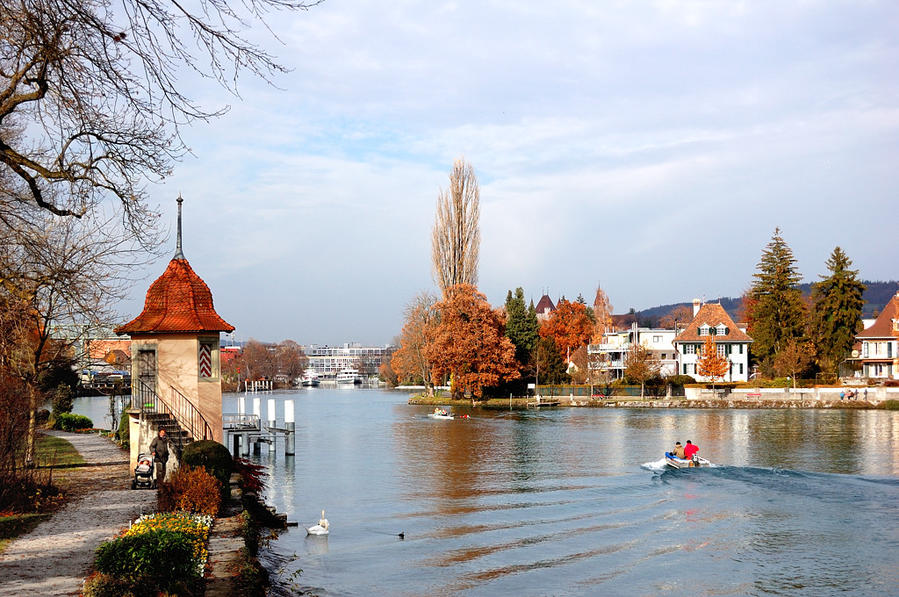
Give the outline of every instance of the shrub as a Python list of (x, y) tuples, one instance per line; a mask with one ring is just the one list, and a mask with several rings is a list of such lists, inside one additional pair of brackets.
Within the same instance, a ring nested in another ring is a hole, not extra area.
[(155, 591), (144, 583), (129, 579), (123, 579), (107, 574), (95, 572), (86, 579), (83, 588), (83, 593), (84, 597), (140, 597), (152, 595)]
[(221, 483), (221, 490), (223, 497), (228, 490), (230, 477), (234, 469), (234, 461), (228, 449), (223, 445), (217, 442), (209, 440), (191, 442), (184, 450), (181, 458), (181, 462), (192, 467), (203, 467)]
[(181, 511), (208, 514), (215, 517), (218, 513), (222, 499), (221, 487), (218, 480), (201, 467), (193, 468), (185, 463), (172, 475), (170, 481), (160, 483), (158, 487), (158, 506), (161, 511)]
[(126, 535), (100, 545), (96, 552), (95, 566), (97, 571), (124, 579), (132, 579), (150, 583), (164, 590), (169, 590), (175, 581), (199, 576), (193, 557), (193, 541), (188, 533), (159, 529), (155, 529), (140, 534)]
[(42, 426), (46, 424), (49, 420), (51, 412), (47, 409), (41, 409), (36, 412), (35, 419), (37, 425)]
[(75, 394), (70, 386), (64, 383), (60, 383), (52, 392), (51, 398), (53, 410), (54, 413), (58, 415), (64, 413), (71, 413), (73, 405)]
[(677, 386), (681, 387), (687, 384), (693, 384), (697, 381), (692, 377), (688, 375), (673, 375), (666, 378), (665, 379), (667, 383), (673, 386)]
[(886, 400), (880, 404), (879, 408), (887, 410), (899, 410), (899, 400)]
[(259, 494), (265, 487), (265, 483), (264, 479), (268, 476), (265, 466), (257, 464), (243, 458), (234, 458), (234, 469), (240, 476), (240, 487), (245, 492), (253, 492)]
[(76, 431), (82, 429), (88, 429), (93, 427), (93, 423), (91, 419), (82, 415), (66, 413), (60, 413), (56, 415), (56, 420), (54, 424), (54, 428), (66, 431)]

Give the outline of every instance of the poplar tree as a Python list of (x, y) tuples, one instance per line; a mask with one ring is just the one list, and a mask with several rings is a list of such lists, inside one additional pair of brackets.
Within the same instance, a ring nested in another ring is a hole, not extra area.
[(825, 263), (830, 273), (828, 276), (821, 275), (822, 280), (812, 285), (812, 301), (811, 332), (815, 345), (818, 365), (822, 371), (837, 373), (839, 365), (852, 349), (856, 334), (862, 326), (861, 316), (864, 303), (863, 294), (867, 287), (857, 278), (858, 270), (850, 270), (852, 262), (838, 245)]
[(747, 315), (749, 320), (749, 333), (754, 341), (752, 347), (753, 353), (765, 373), (771, 374), (776, 355), (791, 340), (804, 337), (805, 319), (805, 307), (799, 287), (800, 275), (795, 265), (796, 261), (790, 248), (782, 238), (780, 229), (776, 228), (771, 240), (767, 245), (758, 264), (753, 283), (749, 292), (750, 304)]
[(522, 287), (518, 287), (514, 293), (509, 289), (505, 303), (506, 321), (506, 335), (515, 346), (515, 357), (521, 365), (526, 365), (529, 361), (537, 343), (539, 323), (532, 302), (529, 310), (526, 306)]

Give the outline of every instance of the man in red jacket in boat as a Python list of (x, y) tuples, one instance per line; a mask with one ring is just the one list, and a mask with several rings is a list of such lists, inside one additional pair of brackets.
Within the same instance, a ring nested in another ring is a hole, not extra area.
[(688, 439), (684, 448), (684, 457), (692, 461), (690, 466), (694, 466), (695, 461), (694, 456), (699, 452), (699, 448)]

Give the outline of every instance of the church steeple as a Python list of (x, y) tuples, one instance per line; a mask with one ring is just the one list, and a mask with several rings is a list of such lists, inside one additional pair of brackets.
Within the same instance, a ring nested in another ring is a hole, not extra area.
[(176, 251), (173, 259), (185, 259), (182, 249), (182, 207), (183, 199), (179, 192), (179, 196), (177, 199), (178, 208), (177, 227), (177, 232)]

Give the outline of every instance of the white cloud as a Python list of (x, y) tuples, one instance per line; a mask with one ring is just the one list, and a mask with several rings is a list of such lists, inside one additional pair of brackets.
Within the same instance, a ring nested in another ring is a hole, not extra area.
[[(245, 79), (228, 116), (185, 133), (194, 153), (155, 194), (171, 216), (178, 190), (186, 197), (185, 251), (215, 292), (217, 307), (246, 335), (314, 341), (387, 341), (397, 332), (403, 303), (430, 283), (429, 239), (435, 198), (455, 157), (464, 156), (474, 164), (482, 183), (482, 289), (497, 303), (516, 285), (537, 298), (546, 285), (555, 294), (591, 296), (598, 279), (622, 310), (690, 298), (697, 294), (739, 294), (747, 284), (761, 250), (776, 225), (782, 226), (807, 279), (819, 274), (832, 247), (840, 242), (865, 277), (893, 279), (891, 205), (899, 179), (895, 166), (899, 136), (896, 12), (891, 2), (819, 3), (661, 1), (650, 4), (573, 1), (552, 3), (327, 2), (307, 12), (279, 16), (270, 23), (286, 46), (270, 45), (294, 70), (272, 87)], [(222, 99), (204, 87), (205, 105)]]

